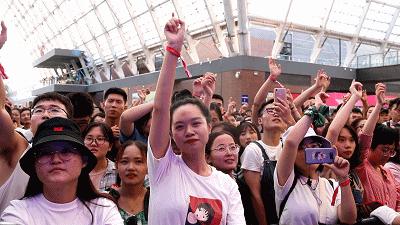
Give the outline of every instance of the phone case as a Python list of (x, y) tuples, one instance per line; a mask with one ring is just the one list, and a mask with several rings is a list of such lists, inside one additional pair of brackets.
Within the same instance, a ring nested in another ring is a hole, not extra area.
[(322, 164), (324, 163), (331, 164), (333, 163), (336, 156), (336, 150), (333, 148), (306, 148), (305, 151), (306, 164)]
[(279, 97), (281, 99), (286, 99), (286, 89), (284, 88), (275, 88), (274, 91), (274, 101), (277, 101), (277, 97)]

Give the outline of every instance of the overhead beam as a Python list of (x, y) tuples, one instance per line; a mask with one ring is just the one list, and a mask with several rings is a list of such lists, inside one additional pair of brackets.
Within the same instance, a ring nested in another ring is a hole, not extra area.
[[(101, 15), (101, 14), (95, 4), (92, 0), (90, 0), (91, 4), (92, 4), (93, 10), (100, 25), (103, 31), (109, 50), (110, 49), (114, 62), (113, 66), (111, 68), (112, 75), (117, 76), (114, 78), (123, 78), (124, 76), (124, 74), (122, 70), (122, 66), (120, 61), (117, 56), (114, 48), (112, 42), (110, 35), (106, 28), (104, 24), (104, 21)], [(107, 5), (111, 11), (113, 10), (109, 7), (109, 5), (108, 3)], [(105, 0), (106, 2), (107, 3), (107, 0)]]
[[(215, 35), (216, 39), (216, 43), (215, 44), (217, 48), (222, 56), (226, 57), (230, 56), (230, 51), (229, 53), (228, 48), (225, 41), (225, 36), (224, 38), (223, 32), (216, 19), (215, 13), (210, 4), (209, 0), (204, 0), (204, 3), (210, 19)], [(215, 40), (214, 37), (213, 40)]]
[(366, 4), (364, 5), (363, 12), (360, 18), (359, 22), (351, 40), (350, 44), (347, 49), (347, 51), (346, 58), (345, 58), (343, 66), (346, 67), (348, 67), (352, 62), (356, 55), (358, 49), (357, 45), (359, 42), (359, 35), (368, 12), (371, 4), (371, 1), (366, 1)]
[(249, 23), (247, 7), (247, 0), (237, 0), (238, 16), (238, 34), (239, 50), (239, 54), (242, 55), (250, 55), (251, 51), (250, 40), (250, 36), (248, 27)]
[(322, 29), (316, 36), (314, 43), (313, 49), (310, 56), (310, 63), (315, 63), (321, 51), (324, 44), (327, 39), (326, 35), (325, 35), (327, 23), (328, 23), (335, 1), (336, 0), (332, 0), (332, 2), (328, 13), (324, 19), (322, 27)]
[[(187, 43), (187, 47), (185, 44), (184, 46), (186, 49), (189, 56), (193, 62), (198, 63), (199, 63), (199, 58), (198, 53), (196, 47), (198, 42), (192, 38), (192, 37), (187, 31), (185, 34), (185, 39)], [(179, 0), (171, 0), (178, 18), (182, 18), (183, 16), (182, 8), (179, 2)]]
[(234, 56), (238, 54), (238, 41), (236, 33), (236, 28), (233, 13), (232, 7), (231, 0), (223, 0), (224, 8), (224, 12), (226, 24), (227, 28), (226, 27), (227, 35), (227, 39), (228, 37), (227, 43), (229, 50), (232, 56)]
[(128, 0), (124, 0), (124, 1), (129, 13), (131, 21), (133, 24), (137, 35), (139, 40), (140, 45), (142, 46), (143, 52), (145, 56), (145, 65), (149, 71), (155, 71), (154, 52), (149, 50), (150, 49), (146, 46), (145, 41), (141, 34), (143, 33), (141, 32), (137, 21), (137, 17), (135, 17), (134, 8), (134, 7), (130, 1)]
[(392, 19), (386, 32), (380, 50), (381, 53), (385, 53), (386, 51), (387, 46), (389, 38), (392, 32), (397, 20), (398, 20), (400, 12), (400, 7), (397, 7), (393, 15)]
[[(290, 23), (290, 31), (296, 31), (306, 33), (313, 35), (318, 34), (321, 30), (321, 28), (312, 26), (294, 23)], [(276, 28), (279, 27), (282, 21), (267, 19), (259, 17), (251, 16), (249, 17), (251, 24), (270, 27)], [(325, 31), (326, 36), (333, 38), (342, 39), (342, 40), (351, 41), (353, 37), (353, 35), (346, 33), (335, 31), (329, 30)], [(359, 36), (358, 39), (361, 43), (379, 47), (383, 42), (381, 39), (377, 39), (366, 37)], [(400, 44), (395, 42), (388, 41), (387, 44), (388, 48), (395, 49), (400, 49)]]
[(284, 40), (286, 32), (286, 27), (287, 21), (291, 8), (293, 0), (290, 0), (286, 13), (284, 21), (278, 25), (275, 31), (276, 36), (272, 50), (271, 57), (273, 58), (277, 58), (277, 57), (281, 51), (284, 44)]

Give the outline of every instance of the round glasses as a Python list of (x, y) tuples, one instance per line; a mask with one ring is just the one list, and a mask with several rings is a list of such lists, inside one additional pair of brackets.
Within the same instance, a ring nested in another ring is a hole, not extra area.
[(46, 111), (48, 114), (48, 115), (52, 116), (64, 114), (67, 115), (67, 112), (63, 109), (59, 107), (55, 106), (53, 106), (46, 109), (41, 107), (36, 107), (32, 109), (31, 113), (35, 116), (42, 116)]
[(85, 137), (84, 142), (85, 145), (90, 145), (94, 142), (98, 145), (103, 145), (107, 139), (104, 137), (98, 137), (96, 138), (92, 137), (88, 136), (90, 137)]
[(56, 153), (62, 161), (65, 162), (70, 160), (73, 156), (78, 155), (80, 154), (78, 149), (76, 147), (66, 146), (59, 149), (49, 146), (48, 148), (44, 148), (35, 153), (36, 162), (41, 165), (48, 164), (53, 158)]
[(384, 146), (383, 146), (380, 148), (383, 153), (384, 156), (388, 156), (393, 157), (397, 154), (396, 153), (395, 149), (390, 147)]
[(237, 154), (239, 152), (240, 148), (241, 147), (237, 144), (233, 144), (229, 145), (220, 145), (213, 149), (211, 150), (216, 151), (220, 153), (227, 153), (228, 151), (234, 154)]

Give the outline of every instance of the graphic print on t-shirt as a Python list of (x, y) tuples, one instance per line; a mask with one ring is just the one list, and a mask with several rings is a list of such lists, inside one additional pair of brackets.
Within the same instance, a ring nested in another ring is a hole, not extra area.
[(185, 225), (218, 225), (221, 223), (222, 215), (222, 204), (221, 200), (217, 199), (198, 198), (190, 195), (190, 199), (187, 216), (186, 220)]

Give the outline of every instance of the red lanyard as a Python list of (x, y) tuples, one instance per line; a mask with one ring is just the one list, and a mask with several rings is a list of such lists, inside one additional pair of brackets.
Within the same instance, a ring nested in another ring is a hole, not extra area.
[(192, 77), (191, 73), (190, 72), (187, 67), (187, 65), (183, 58), (181, 56), (180, 52), (179, 52), (175, 49), (169, 46), (166, 46), (166, 50), (172, 54), (173, 55), (181, 59), (183, 66), (185, 72), (188, 78)]

